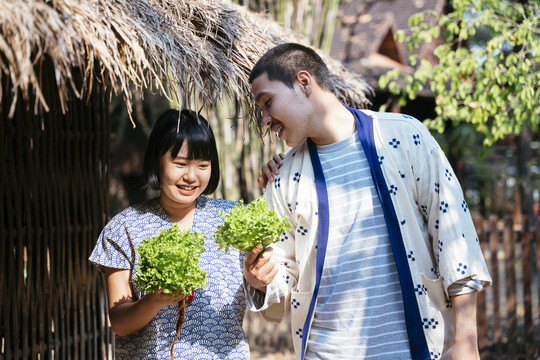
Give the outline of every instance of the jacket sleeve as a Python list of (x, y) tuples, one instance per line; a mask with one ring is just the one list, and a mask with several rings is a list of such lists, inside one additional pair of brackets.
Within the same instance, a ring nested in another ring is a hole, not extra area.
[[(417, 162), (417, 174), (421, 175), (417, 183), (418, 199), (418, 205), (428, 224), (428, 229), (431, 241), (432, 251), (445, 292), (451, 296), (461, 292), (460, 287), (469, 285), (476, 290), (488, 287), (492, 281), (487, 268), (468, 206), (465, 200), (461, 186), (448, 160), (443, 152), (426, 130), (423, 139), (430, 139), (433, 145), (428, 154), (422, 157), (425, 161)], [(449, 294), (449, 289), (452, 285), (452, 290)]]
[(265, 192), (266, 198), (270, 208), (274, 210), (281, 218), (287, 218), (292, 226), (289, 230), (281, 234), (280, 240), (272, 245), (274, 259), (279, 266), (279, 270), (272, 283), (267, 286), (266, 295), (250, 286), (244, 281), (246, 292), (246, 300), (248, 308), (252, 311), (259, 312), (267, 320), (275, 322), (281, 321), (286, 313), (291, 291), (297, 284), (299, 271), (295, 258), (295, 230), (297, 223), (293, 209), (290, 203), (295, 201), (294, 197), (287, 200), (289, 188), (285, 180), (290, 176), (292, 164), (286, 164), (280, 170), (280, 174), (272, 183), (268, 183)]

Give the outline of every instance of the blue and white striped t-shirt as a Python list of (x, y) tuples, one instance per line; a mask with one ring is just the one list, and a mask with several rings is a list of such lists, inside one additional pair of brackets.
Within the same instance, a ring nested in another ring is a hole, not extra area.
[(330, 222), (328, 242), (324, 268), (305, 358), (310, 359), (411, 359), (404, 314), (401, 289), (382, 209), (358, 135), (349, 138), (333, 144), (317, 147), (328, 191)]

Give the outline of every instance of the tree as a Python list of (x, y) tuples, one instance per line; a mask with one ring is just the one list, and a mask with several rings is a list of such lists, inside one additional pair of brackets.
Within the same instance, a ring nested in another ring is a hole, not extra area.
[(391, 70), (378, 81), (381, 88), (387, 87), (394, 94), (399, 96), (402, 105), (409, 99), (415, 99), (420, 91), (427, 86), (434, 94), (436, 101), (436, 117), (426, 121), (426, 125), (442, 133), (449, 122), (455, 127), (460, 124), (468, 123), (484, 136), (484, 145), (488, 146), (510, 134), (519, 134), (522, 129), (530, 128), (536, 131), (540, 122), (540, 101), (536, 93), (540, 83), (540, 5), (539, 1), (523, 2), (493, 0), (455, 0), (451, 3), (453, 10), (446, 14), (438, 14), (432, 11), (413, 15), (409, 21), (411, 33), (406, 37), (404, 31), (398, 31), (396, 37), (398, 41), (406, 41), (410, 53), (421, 45), (439, 37), (442, 29), (446, 42), (436, 48), (434, 53), (439, 62), (435, 65), (414, 55), (410, 57), (411, 65), (417, 66), (413, 74), (407, 74), (399, 81), (399, 70)]
[[(537, 95), (540, 82), (540, 5), (539, 1), (485, 0), (452, 0), (451, 11), (445, 14), (430, 12), (416, 14), (409, 19), (410, 33), (407, 38), (402, 30), (396, 34), (397, 41), (405, 41), (411, 55), (410, 60), (415, 69), (414, 73), (401, 76), (398, 70), (392, 70), (380, 78), (379, 85), (399, 97), (400, 105), (415, 98), (426, 86), (434, 93), (436, 118), (424, 121), (428, 127), (447, 134), (467, 133), (466, 129), (473, 128), (483, 139), (484, 151), (498, 140), (514, 135), (517, 146), (516, 201), (518, 211), (533, 220), (533, 200), (531, 194), (533, 183), (530, 168), (535, 167), (531, 162), (531, 141), (540, 123), (540, 101)], [(445, 41), (433, 51), (439, 63), (433, 64), (414, 55), (414, 49), (441, 36), (441, 28)], [(496, 180), (483, 178), (481, 188), (493, 188)], [(459, 153), (472, 146), (463, 144), (463, 138), (454, 151)]]

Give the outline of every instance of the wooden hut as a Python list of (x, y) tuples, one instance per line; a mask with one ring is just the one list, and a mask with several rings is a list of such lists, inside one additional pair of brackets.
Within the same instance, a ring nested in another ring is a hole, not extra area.
[[(48, 0), (1, 0), (0, 5), (0, 155), (1, 205), (0, 212), (0, 359), (101, 359), (110, 357), (111, 331), (107, 324), (106, 301), (101, 275), (86, 261), (101, 229), (107, 221), (110, 135), (108, 103), (112, 93), (121, 94), (130, 112), (133, 93), (148, 89), (167, 96), (181, 98), (186, 103), (197, 101), (210, 104), (228, 96), (252, 110), (247, 76), (254, 63), (268, 48), (281, 41), (295, 41), (294, 37), (281, 30), (272, 23), (230, 3), (212, 1)], [(336, 93), (350, 106), (364, 106), (367, 101), (368, 87), (360, 78), (345, 71), (339, 64), (327, 58), (336, 79)]]

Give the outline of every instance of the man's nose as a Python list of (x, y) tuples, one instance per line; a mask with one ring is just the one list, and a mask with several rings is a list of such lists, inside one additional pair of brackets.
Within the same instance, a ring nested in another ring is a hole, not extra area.
[(261, 122), (263, 126), (270, 126), (272, 121), (272, 119), (270, 115), (268, 113), (264, 112), (262, 114)]

